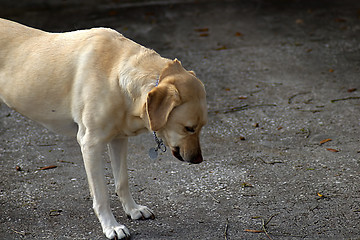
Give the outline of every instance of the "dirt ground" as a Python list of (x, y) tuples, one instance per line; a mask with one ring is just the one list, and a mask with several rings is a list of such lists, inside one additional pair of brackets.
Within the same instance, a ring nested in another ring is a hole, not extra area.
[[(292, 0), (274, 1), (127, 1), (90, 1), (85, 6), (79, 1), (20, 1), (16, 2), (0, 0), (0, 16), (49, 31), (66, 31), (101, 26), (113, 28), (139, 43), (155, 50), (165, 57), (179, 59), (188, 70), (193, 69), (206, 85), (208, 102), (209, 120), (201, 139), (205, 161), (199, 165), (191, 165), (177, 161), (168, 151), (155, 161), (147, 157), (147, 150), (155, 145), (150, 133), (130, 139), (129, 148), (129, 169), (131, 189), (136, 200), (154, 210), (157, 219), (146, 221), (134, 221), (127, 219), (114, 192), (114, 183), (108, 164), (105, 170), (109, 185), (112, 207), (118, 221), (126, 225), (136, 239), (360, 239), (360, 138), (359, 134), (360, 98), (360, 1), (309, 1)], [(54, 134), (1, 105), (0, 111), (0, 239), (105, 239), (93, 210), (79, 148), (75, 140)], [(52, 164), (58, 168), (38, 170)], [(105, 154), (104, 161), (110, 162)]]

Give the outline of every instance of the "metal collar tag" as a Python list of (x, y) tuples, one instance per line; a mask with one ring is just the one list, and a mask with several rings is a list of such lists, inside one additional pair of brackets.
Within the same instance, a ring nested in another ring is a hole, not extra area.
[[(151, 159), (156, 159), (158, 156), (158, 150), (161, 150), (162, 152), (166, 152), (167, 149), (166, 148), (165, 143), (164, 145), (163, 140), (158, 138), (155, 131), (153, 131), (153, 133), (154, 139), (157, 145), (155, 148), (150, 148), (148, 154)], [(159, 77), (156, 82), (155, 87), (157, 87), (159, 83)]]

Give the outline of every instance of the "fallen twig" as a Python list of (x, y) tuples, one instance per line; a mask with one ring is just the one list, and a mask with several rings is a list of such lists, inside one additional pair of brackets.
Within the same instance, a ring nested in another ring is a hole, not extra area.
[(224, 235), (225, 240), (227, 240), (227, 236), (228, 228), (229, 221), (227, 217), (226, 219), (226, 224), (225, 228)]
[(13, 229), (11, 229), (13, 232), (21, 235), (24, 236), (27, 234), (23, 231), (20, 232)]
[(258, 230), (248, 229), (243, 230), (246, 232), (257, 233), (262, 233), (265, 231), (261, 230)]
[(217, 114), (220, 113), (226, 114), (229, 113), (241, 111), (246, 110), (253, 108), (260, 107), (275, 107), (278, 105), (274, 104), (262, 104), (250, 106), (246, 104), (245, 105), (233, 107), (232, 108), (224, 109), (209, 111), (210, 114), (213, 113)]
[(246, 232), (257, 233), (265, 233), (267, 237), (271, 240), (272, 240), (272, 239), (268, 233), (266, 229), (267, 227), (267, 226), (273, 218), (274, 217), (280, 213), (275, 213), (277, 214), (273, 214), (265, 223), (264, 219), (260, 219), (262, 220), (262, 230), (245, 229), (244, 231)]
[(267, 232), (266, 229), (263, 218), (262, 220), (262, 225), (263, 231), (270, 240), (272, 240), (272, 239)]
[(337, 99), (335, 99), (331, 100), (331, 104), (332, 103), (339, 101), (349, 100), (356, 99), (360, 99), (360, 96), (351, 96), (353, 97), (348, 97)]
[(253, 197), (258, 195), (256, 194), (244, 194), (241, 196), (248, 197)]
[[(214, 197), (213, 194), (209, 191), (208, 193), (216, 203), (220, 203), (220, 199), (219, 201), (216, 197), (215, 199), (215, 195)], [(199, 188), (201, 187), (197, 186), (198, 189), (201, 189)], [(202, 183), (205, 185), (206, 185), (204, 182)], [(195, 185), (197, 185), (196, 183)], [(202, 179), (201, 180), (202, 182)]]
[(73, 162), (63, 160), (59, 160), (59, 162), (72, 164), (76, 164)]
[(271, 238), (266, 230), (267, 224), (269, 224), (269, 223), (272, 219), (274, 217), (279, 214), (277, 213), (275, 214), (274, 214), (265, 222), (263, 218), (262, 221), (262, 227), (264, 232), (270, 240), (272, 240), (272, 238)]
[(233, 112), (245, 110), (249, 108), (249, 105), (245, 104), (245, 105), (233, 107), (232, 108), (217, 110), (213, 111), (215, 114), (220, 113), (224, 113), (224, 114)]
[(216, 199), (209, 191), (209, 194), (213, 199), (215, 202), (220, 203), (220, 200)]
[(46, 170), (56, 168), (58, 167), (55, 165), (49, 165), (51, 166), (46, 166), (39, 169), (42, 170)]
[(280, 161), (267, 162), (260, 157), (257, 158), (260, 159), (263, 163), (272, 165), (280, 163), (284, 163)]
[(321, 112), (324, 110), (314, 110), (308, 109), (310, 110), (304, 109), (295, 109), (302, 112), (311, 112), (314, 113)]
[(291, 104), (293, 99), (298, 96), (301, 95), (309, 94), (311, 92), (302, 92), (295, 94), (291, 96), (290, 97), (288, 100), (288, 104)]
[(268, 223), (272, 220), (272, 218), (279, 214), (280, 213), (275, 213), (277, 214), (273, 214), (268, 220), (265, 224), (265, 228), (266, 227)]

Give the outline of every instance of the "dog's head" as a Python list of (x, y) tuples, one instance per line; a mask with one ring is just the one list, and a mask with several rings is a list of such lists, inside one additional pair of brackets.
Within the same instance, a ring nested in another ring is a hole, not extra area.
[(199, 137), (201, 129), (207, 123), (207, 114), (206, 93), (203, 83), (195, 76), (194, 72), (185, 70), (179, 61), (175, 59), (162, 71), (159, 80), (159, 85), (151, 90), (147, 96), (146, 106), (146, 111), (149, 122), (149, 126), (152, 131), (156, 131), (163, 140), (171, 149), (174, 156), (180, 160), (192, 163), (201, 163), (203, 160), (200, 145)]

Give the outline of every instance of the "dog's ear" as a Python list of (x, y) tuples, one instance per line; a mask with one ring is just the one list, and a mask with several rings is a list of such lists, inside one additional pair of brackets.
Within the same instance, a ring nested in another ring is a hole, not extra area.
[(173, 108), (180, 104), (180, 98), (178, 90), (176, 89), (174, 85), (167, 84), (153, 88), (147, 95), (146, 107), (146, 111), (148, 116), (150, 128), (153, 131), (157, 131), (166, 125), (169, 115)]
[(196, 77), (196, 73), (195, 72), (191, 70), (192, 71), (188, 71), (189, 73)]
[(171, 75), (180, 74), (186, 72), (186, 70), (182, 67), (181, 62), (177, 59), (174, 60), (169, 62), (165, 68), (162, 71), (160, 75), (160, 81), (166, 77)]

